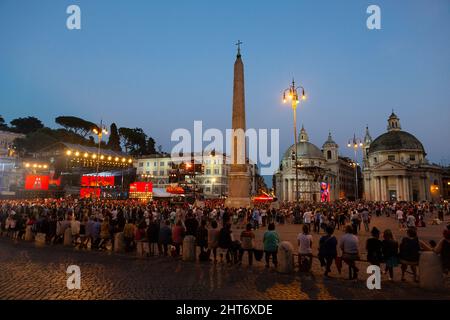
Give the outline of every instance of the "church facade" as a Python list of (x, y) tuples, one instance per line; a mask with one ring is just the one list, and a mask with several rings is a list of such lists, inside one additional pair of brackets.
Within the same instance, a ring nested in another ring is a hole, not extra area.
[(364, 199), (374, 201), (440, 201), (443, 188), (443, 171), (442, 167), (429, 163), (427, 159), (425, 150), (421, 142), (413, 135), (401, 129), (400, 120), (393, 111), (388, 120), (387, 132), (372, 140), (367, 127), (364, 142), (363, 162), (364, 164), (363, 174), (364, 178)]
[(320, 149), (309, 141), (309, 137), (304, 127), (302, 127), (298, 140), (297, 146), (291, 145), (284, 154), (279, 169), (274, 175), (275, 189), (276, 196), (280, 201), (287, 202), (296, 202), (296, 196), (295, 152), (297, 152), (298, 166), (299, 200), (302, 201), (323, 202), (346, 198), (354, 197), (355, 193), (355, 170), (360, 168), (355, 166), (355, 163), (348, 158), (339, 156), (339, 146), (334, 142), (330, 133), (327, 140)]

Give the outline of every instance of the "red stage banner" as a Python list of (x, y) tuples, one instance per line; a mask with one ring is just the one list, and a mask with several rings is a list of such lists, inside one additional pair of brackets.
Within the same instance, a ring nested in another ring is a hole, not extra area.
[(135, 182), (130, 184), (130, 193), (133, 192), (152, 192), (153, 187), (152, 182)]
[(28, 190), (48, 190), (49, 186), (49, 176), (39, 175), (28, 175), (26, 176), (25, 185), (25, 189)]
[[(90, 186), (114, 186), (114, 176), (91, 176), (83, 175), (81, 178), (81, 186), (87, 187)], [(98, 180), (98, 185), (97, 183)]]

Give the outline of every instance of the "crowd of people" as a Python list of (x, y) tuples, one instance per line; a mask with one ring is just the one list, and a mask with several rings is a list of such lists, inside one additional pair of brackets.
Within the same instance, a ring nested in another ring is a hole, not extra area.
[[(360, 232), (370, 233), (371, 237), (366, 242), (366, 260), (373, 265), (383, 266), (390, 279), (394, 279), (394, 268), (400, 265), (404, 281), (408, 266), (417, 282), (417, 267), (421, 250), (432, 250), (441, 256), (442, 266), (446, 273), (450, 267), (450, 227), (446, 226), (441, 240), (437, 243), (420, 241), (417, 235), (417, 228), (426, 227), (429, 220), (442, 224), (449, 213), (448, 203), (387, 203), (338, 201), (330, 203), (311, 203), (272, 205), (262, 205), (251, 208), (231, 209), (216, 201), (200, 205), (176, 204), (154, 201), (146, 203), (135, 200), (97, 200), (64, 198), (60, 199), (13, 200), (0, 200), (0, 234), (17, 240), (25, 239), (27, 233), (33, 235), (44, 234), (46, 243), (58, 244), (63, 242), (66, 231), (70, 228), (73, 244), (81, 249), (100, 250), (114, 250), (116, 234), (122, 233), (126, 251), (131, 252), (144, 242), (147, 246), (149, 255), (179, 256), (182, 252), (183, 240), (186, 236), (193, 236), (199, 249), (199, 260), (217, 263), (242, 264), (244, 255), (248, 256), (248, 265), (252, 266), (254, 260), (264, 260), (266, 267), (277, 266), (279, 244), (281, 239), (275, 227), (286, 223), (302, 224), (301, 231), (297, 238), (299, 267), (301, 271), (310, 272), (314, 256), (312, 232), (323, 236), (319, 239), (317, 256), (324, 271), (324, 276), (329, 278), (333, 262), (340, 273), (343, 261), (348, 267), (349, 279), (357, 279), (359, 270), (356, 262), (363, 259), (358, 236)], [(392, 217), (401, 232), (405, 235), (398, 244), (390, 228), (382, 232), (376, 227), (370, 227), (374, 216)], [(264, 229), (261, 241), (263, 246), (257, 248), (255, 230)], [(235, 236), (232, 226), (238, 226), (243, 229)], [(336, 230), (344, 231), (338, 240), (334, 235)]]

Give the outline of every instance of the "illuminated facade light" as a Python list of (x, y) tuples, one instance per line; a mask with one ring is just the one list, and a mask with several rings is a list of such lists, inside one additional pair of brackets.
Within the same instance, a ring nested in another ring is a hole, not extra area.
[(72, 151), (71, 150), (67, 150), (66, 155), (70, 156), (72, 153)]
[(88, 153), (86, 153), (88, 152), (84, 153), (84, 157), (87, 158), (88, 157)]
[(104, 158), (103, 154), (102, 156), (101, 154), (100, 159), (103, 160)]
[(109, 161), (113, 160), (112, 159), (111, 155), (110, 157), (109, 155), (107, 159), (109, 160), (107, 161)]
[(76, 155), (78, 157), (80, 154), (77, 150), (75, 153), (75, 157)]
[(115, 160), (117, 163), (119, 161), (119, 157), (116, 157)]

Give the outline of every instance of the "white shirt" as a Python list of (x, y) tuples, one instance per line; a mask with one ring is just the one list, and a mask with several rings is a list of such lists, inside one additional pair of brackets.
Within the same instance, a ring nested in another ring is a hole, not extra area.
[(304, 223), (307, 224), (311, 223), (311, 221), (312, 213), (309, 211), (305, 212), (303, 215)]
[(414, 216), (413, 215), (409, 215), (407, 218), (407, 219), (406, 223), (408, 227), (414, 227), (416, 222), (416, 220)]
[(398, 220), (403, 219), (403, 211), (399, 210), (398, 209), (396, 213), (397, 217)]
[(310, 234), (306, 235), (302, 233), (298, 235), (298, 237), (299, 249), (298, 247), (299, 254), (311, 254), (312, 252), (311, 244), (312, 242), (312, 237)]

